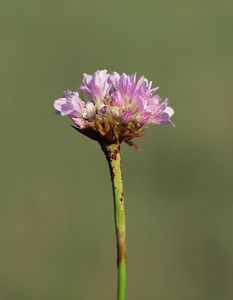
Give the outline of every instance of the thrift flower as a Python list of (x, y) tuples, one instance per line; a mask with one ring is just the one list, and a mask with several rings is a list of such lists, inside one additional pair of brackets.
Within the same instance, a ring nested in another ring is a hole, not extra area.
[[(116, 72), (110, 74), (105, 70), (98, 70), (92, 75), (84, 74), (82, 83), (76, 91), (65, 91), (63, 97), (55, 100), (54, 107), (59, 115), (63, 116), (67, 116), (72, 120), (74, 128), (83, 134), (99, 142), (108, 162), (110, 170), (113, 191), (115, 224), (117, 245), (117, 267), (118, 273), (117, 300), (126, 300), (126, 244), (125, 221), (124, 199), (121, 166), (120, 146), (123, 141), (127, 143), (131, 146), (137, 147), (131, 140), (142, 135), (145, 129), (151, 124), (173, 124), (171, 118), (174, 113), (173, 109), (169, 107), (167, 98), (163, 101), (157, 93), (158, 88), (153, 88), (152, 83), (143, 76), (137, 79), (136, 74), (128, 75), (124, 73), (120, 75)], [(84, 101), (83, 95), (88, 100)]]
[[(136, 74), (128, 75), (124, 73), (120, 75), (116, 72), (110, 74), (105, 70), (98, 70), (92, 75), (84, 74), (82, 83), (76, 92), (65, 91), (63, 97), (55, 100), (54, 107), (60, 116), (67, 116), (72, 119), (75, 128), (82, 133), (96, 140), (108, 143), (120, 143), (124, 141), (128, 143), (135, 137), (141, 136), (144, 130), (151, 124), (173, 124), (171, 118), (174, 113), (173, 109), (169, 107), (167, 98), (163, 102), (157, 93), (158, 87), (152, 88), (152, 82), (147, 80), (143, 75), (137, 81)], [(88, 101), (81, 100), (84, 93), (88, 95)]]

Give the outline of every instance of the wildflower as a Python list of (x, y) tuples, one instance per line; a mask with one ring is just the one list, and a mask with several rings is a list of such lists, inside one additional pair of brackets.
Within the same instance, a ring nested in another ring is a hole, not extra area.
[[(123, 141), (129, 143), (132, 138), (141, 136), (144, 130), (151, 124), (173, 124), (170, 118), (174, 113), (173, 109), (169, 107), (167, 98), (163, 102), (160, 97), (156, 92), (159, 88), (152, 88), (152, 82), (142, 76), (137, 81), (136, 74), (128, 75), (124, 73), (120, 75), (116, 72), (110, 74), (105, 70), (98, 70), (92, 75), (84, 74), (82, 83), (76, 92), (65, 91), (63, 97), (55, 100), (54, 107), (60, 116), (67, 116), (72, 119), (75, 129), (84, 134), (96, 140), (108, 143), (120, 143)], [(81, 98), (82, 92), (88, 95), (88, 101), (83, 101)]]
[[(136, 74), (128, 75), (124, 73), (120, 75), (116, 72), (110, 74), (105, 70), (98, 70), (92, 75), (84, 74), (82, 83), (76, 92), (65, 91), (63, 97), (55, 100), (54, 107), (59, 115), (64, 116), (68, 116), (73, 122), (73, 127), (83, 134), (99, 142), (108, 162), (111, 178), (113, 191), (115, 226), (116, 230), (117, 252), (117, 270), (118, 274), (117, 295), (117, 300), (125, 300), (126, 294), (126, 241), (125, 218), (123, 184), (121, 168), (121, 164), (120, 145), (123, 141), (134, 147), (138, 148), (132, 141), (133, 138), (141, 136), (144, 130), (151, 124), (172, 124), (171, 117), (174, 113), (173, 109), (169, 107), (167, 98), (163, 102), (157, 92), (158, 88), (152, 88), (152, 82), (142, 76), (137, 81)], [(88, 101), (83, 100), (83, 92), (87, 95)]]

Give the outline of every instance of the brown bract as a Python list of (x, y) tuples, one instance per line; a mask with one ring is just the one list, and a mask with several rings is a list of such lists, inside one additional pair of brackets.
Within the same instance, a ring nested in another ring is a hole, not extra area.
[(131, 140), (136, 137), (140, 137), (144, 135), (143, 133), (147, 126), (142, 126), (135, 122), (130, 122), (126, 124), (123, 124), (117, 121), (111, 122), (107, 119), (96, 115), (96, 118), (90, 123), (88, 127), (82, 128), (77, 127), (79, 126), (72, 125), (73, 128), (84, 135), (100, 143), (109, 144), (126, 142), (130, 146), (137, 150), (141, 149)]

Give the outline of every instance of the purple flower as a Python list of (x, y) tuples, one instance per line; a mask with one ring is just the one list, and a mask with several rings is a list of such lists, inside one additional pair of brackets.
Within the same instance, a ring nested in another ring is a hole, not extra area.
[(64, 92), (64, 97), (59, 99), (55, 100), (54, 104), (54, 108), (58, 111), (56, 112), (62, 116), (77, 117), (82, 117), (83, 112), (85, 104), (79, 97), (79, 93), (77, 92), (72, 92), (68, 90)]
[(80, 90), (86, 92), (92, 97), (94, 101), (96, 100), (100, 100), (106, 97), (111, 87), (111, 83), (108, 81), (110, 74), (107, 73), (107, 70), (103, 70), (99, 71), (98, 69), (93, 75), (83, 74), (84, 78), (83, 79), (82, 85), (80, 86)]
[[(174, 113), (173, 109), (169, 107), (167, 98), (163, 102), (159, 95), (155, 93), (158, 88), (152, 88), (152, 82), (141, 76), (137, 81), (136, 74), (128, 75), (124, 73), (120, 75), (116, 72), (110, 74), (105, 70), (98, 70), (92, 75), (84, 74), (82, 84), (76, 92), (66, 91), (63, 98), (55, 99), (54, 107), (60, 116), (68, 116), (73, 120), (75, 128), (79, 131), (98, 141), (111, 143), (124, 141), (127, 142), (133, 138), (141, 135), (149, 124), (173, 124), (170, 118)], [(79, 96), (78, 91), (80, 91), (88, 94), (90, 101), (84, 102)]]

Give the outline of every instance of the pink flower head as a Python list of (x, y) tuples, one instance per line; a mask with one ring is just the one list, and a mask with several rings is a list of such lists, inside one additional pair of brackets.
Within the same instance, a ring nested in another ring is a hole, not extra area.
[[(100, 142), (112, 143), (124, 141), (128, 143), (132, 138), (140, 136), (149, 124), (173, 124), (170, 119), (174, 112), (172, 108), (168, 106), (168, 99), (162, 101), (159, 95), (155, 94), (158, 88), (152, 88), (152, 82), (141, 76), (137, 81), (136, 74), (128, 75), (124, 73), (120, 75), (116, 72), (110, 74), (105, 70), (98, 70), (92, 75), (84, 74), (82, 84), (76, 92), (66, 91), (63, 98), (55, 99), (54, 107), (59, 115), (69, 117), (73, 120), (75, 128), (82, 133)], [(78, 91), (88, 94), (90, 101), (83, 101), (80, 97)]]

